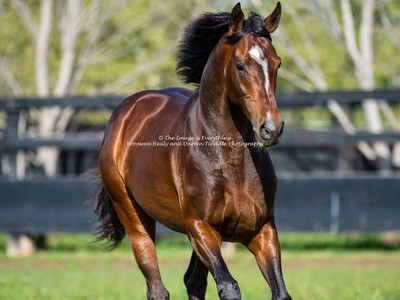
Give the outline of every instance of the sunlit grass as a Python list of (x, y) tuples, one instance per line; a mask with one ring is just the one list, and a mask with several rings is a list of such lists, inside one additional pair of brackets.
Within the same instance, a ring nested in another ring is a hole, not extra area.
[[(0, 299), (130, 299), (145, 300), (145, 281), (134, 261), (129, 246), (125, 243), (117, 250), (110, 252), (100, 250), (89, 235), (55, 235), (49, 239), (49, 250), (36, 252), (32, 257), (16, 259), (6, 257), (3, 250), (0, 256)], [(296, 241), (296, 234), (281, 234), (281, 240), (286, 245), (283, 249), (283, 268), (287, 287), (294, 299), (400, 299), (400, 249), (388, 250), (378, 247), (366, 249), (361, 248), (324, 247), (333, 244), (335, 236), (321, 235), (298, 234), (297, 244), (309, 245), (302, 249), (293, 246)], [(191, 254), (191, 249), (186, 237), (178, 235), (158, 241), (158, 254), (163, 280), (173, 299), (187, 299), (183, 279)], [(244, 300), (270, 299), (270, 293), (267, 285), (260, 272), (252, 255), (242, 247), (238, 247), (233, 255), (226, 257), (228, 267), (240, 286)], [(207, 299), (218, 299), (213, 279), (209, 275)], [(369, 245), (379, 243), (379, 235), (368, 235), (358, 240), (367, 240)], [(4, 236), (0, 240), (0, 249), (4, 250)], [(311, 244), (313, 237), (318, 246), (312, 249)]]

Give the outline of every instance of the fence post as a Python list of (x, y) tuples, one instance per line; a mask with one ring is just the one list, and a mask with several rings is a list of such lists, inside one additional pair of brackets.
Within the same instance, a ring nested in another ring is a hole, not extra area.
[[(5, 150), (5, 165), (4, 163), (2, 173), (6, 175), (9, 179), (17, 181), (25, 178), (25, 163), (21, 167), (19, 160), (25, 160), (24, 154), (21, 150), (17, 151), (12, 147), (14, 141), (15, 141), (19, 138), (20, 120), (22, 111), (15, 106), (15, 100), (10, 100), (9, 105), (7, 105), (6, 114), (6, 124), (4, 148)], [(11, 257), (19, 257), (32, 255), (35, 252), (36, 248), (35, 242), (30, 235), (23, 233), (9, 233), (7, 244), (7, 255)]]
[(17, 180), (17, 160), (18, 156), (16, 151), (14, 149), (10, 149), (12, 142), (18, 139), (18, 130), (19, 114), (19, 110), (15, 109), (9, 107), (6, 111), (7, 116), (6, 117), (6, 125), (4, 147), (5, 151), (5, 161), (4, 161), (2, 173), (12, 180)]

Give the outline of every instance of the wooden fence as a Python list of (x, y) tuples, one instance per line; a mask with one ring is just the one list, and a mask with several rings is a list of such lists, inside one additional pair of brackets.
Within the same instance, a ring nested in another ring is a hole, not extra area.
[[(276, 217), (278, 228), (284, 231), (322, 231), (335, 233), (349, 231), (377, 231), (400, 230), (400, 179), (389, 176), (364, 174), (355, 176), (351, 174), (334, 177), (325, 174), (318, 177), (302, 176), (286, 177), (280, 178), (279, 182), (276, 206)], [(89, 232), (93, 227), (96, 221), (93, 212), (95, 192), (98, 182), (91, 180), (75, 178), (76, 179), (41, 179), (25, 181), (14, 181), (4, 180), (0, 181), (0, 232), (23, 233), (72, 232)], [(160, 228), (163, 232), (166, 228)]]
[[(41, 177), (34, 177), (20, 181), (16, 176), (16, 160), (17, 150), (34, 150), (42, 146), (54, 146), (67, 151), (97, 151), (103, 135), (98, 131), (67, 133), (61, 138), (44, 139), (18, 135), (18, 123), (21, 112), (57, 105), (63, 108), (71, 107), (75, 110), (99, 110), (115, 108), (123, 98), (119, 96), (102, 96), (100, 97), (73, 97), (66, 99), (0, 99), (0, 111), (5, 116), (3, 129), (0, 133), (0, 149), (3, 171), (0, 177), (0, 232), (23, 232), (42, 233), (52, 231), (85, 232), (89, 230), (95, 221), (92, 212), (92, 206), (85, 206), (86, 200), (92, 196), (96, 185), (95, 181), (75, 177), (48, 179)], [(351, 230), (375, 231), (400, 229), (400, 184), (399, 173), (394, 170), (387, 170), (385, 174), (374, 172), (355, 173), (348, 168), (345, 173), (339, 168), (333, 173), (326, 172), (292, 173), (281, 172), (277, 165), (279, 184), (276, 213), (278, 225), (282, 230), (305, 231), (328, 231), (335, 232)], [(361, 141), (371, 142), (382, 141), (391, 145), (400, 140), (400, 133), (393, 131), (376, 134), (365, 132), (350, 135), (339, 129), (332, 131), (287, 130), (279, 146), (270, 151), (279, 160), (287, 161), (291, 157), (279, 155), (286, 151), (290, 154), (293, 149), (306, 149), (309, 153), (318, 148), (333, 149), (335, 155), (340, 156)], [(334, 99), (343, 106), (352, 107), (360, 105), (365, 98), (383, 100), (392, 105), (400, 106), (400, 91), (304, 93), (287, 94), (283, 93), (277, 95), (279, 109), (298, 109), (306, 107), (325, 107), (330, 100)]]

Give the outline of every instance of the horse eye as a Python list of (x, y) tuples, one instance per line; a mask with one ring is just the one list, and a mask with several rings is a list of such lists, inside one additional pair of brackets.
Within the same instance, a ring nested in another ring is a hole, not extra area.
[(245, 68), (243, 64), (239, 62), (238, 61), (235, 65), (236, 69), (240, 72), (244, 72), (245, 70)]

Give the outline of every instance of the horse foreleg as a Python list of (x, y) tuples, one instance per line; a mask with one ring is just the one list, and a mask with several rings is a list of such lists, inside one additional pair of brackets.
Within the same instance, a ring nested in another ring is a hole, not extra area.
[(237, 300), (241, 299), (241, 293), (238, 285), (231, 275), (222, 257), (221, 250), (220, 251), (222, 240), (220, 234), (218, 233), (207, 224), (201, 221), (196, 220), (191, 224), (189, 226), (189, 230), (188, 234), (194, 249), (198, 257), (211, 273), (216, 283), (219, 297), (223, 300)]
[(189, 295), (189, 300), (204, 300), (206, 291), (208, 270), (207, 268), (198, 257), (195, 251), (193, 251), (192, 255), (188, 269), (185, 274), (184, 278), (184, 282), (187, 289), (188, 297)]
[(258, 265), (264, 277), (268, 283), (272, 293), (272, 299), (291, 299), (291, 298), (286, 289), (282, 273), (281, 264), (281, 254), (277, 231), (274, 222), (266, 223), (258, 235), (253, 238), (251, 242), (247, 245), (248, 249), (254, 254)]

